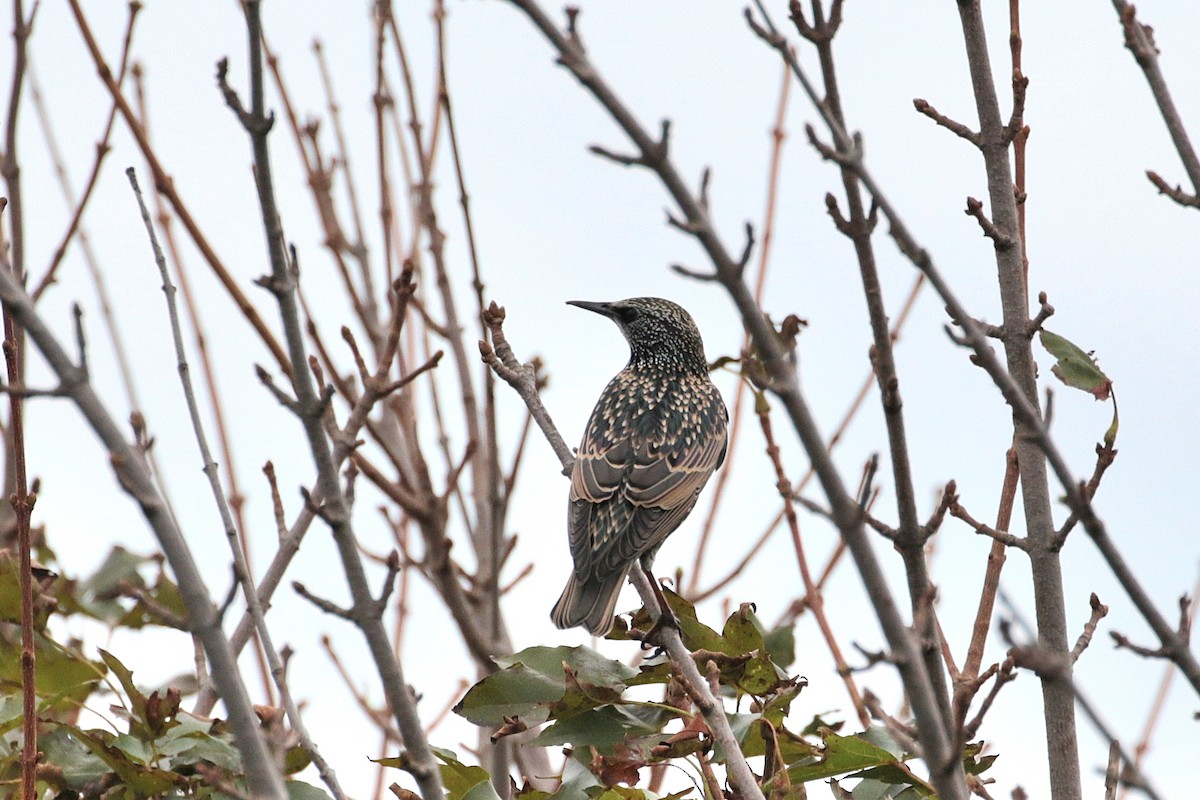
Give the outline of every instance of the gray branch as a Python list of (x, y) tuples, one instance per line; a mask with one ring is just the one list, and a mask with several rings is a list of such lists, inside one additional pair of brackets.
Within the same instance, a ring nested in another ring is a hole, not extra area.
[(138, 184), (135, 171), (131, 166), (126, 173), (137, 199), (163, 285), (179, 372), (187, 406), (203, 464), (203, 471), (208, 479), (234, 561), (235, 573), (242, 590), (286, 714), (300, 744), (308, 754), (335, 800), (346, 800), (346, 796), (337, 779), (336, 773), (320, 753), (305, 725), (287, 682), (285, 668), (265, 621), (265, 613), (239, 538), (236, 524), (218, 477), (218, 466), (211, 454), (191, 379), (175, 297), (177, 290), (171, 279), (164, 255), (157, 239), (151, 217)]
[(1097, 515), (1081, 483), (1074, 476), (1035, 408), (997, 357), (987, 340), (987, 334), (966, 310), (937, 268), (930, 253), (919, 244), (866, 165), (843, 128), (825, 112), (824, 107), (795, 58), (791, 55), (786, 38), (771, 35), (759, 28), (766, 41), (780, 53), (801, 83), (835, 139), (849, 148), (841, 159), (848, 160), (889, 224), (889, 232), (903, 254), (924, 274), (945, 305), (949, 316), (964, 331), (963, 342), (974, 351), (978, 364), (985, 370), (1017, 417), (1026, 424), (1026, 435), (1042, 450), (1065, 493), (1067, 505), (1080, 521), (1123, 588), (1194, 689), (1200, 694), (1200, 663), (1158, 610), (1110, 537), (1103, 522)]
[(864, 585), (896, 661), (916, 715), (919, 738), (933, 782), (943, 800), (964, 800), (967, 793), (962, 767), (941, 719), (939, 704), (917, 642), (901, 616), (876, 557), (857, 502), (849, 494), (827, 450), (817, 424), (799, 388), (796, 371), (742, 276), (739, 264), (717, 234), (701, 201), (694, 195), (667, 156), (665, 141), (652, 137), (602, 78), (587, 57), (574, 25), (565, 32), (554, 25), (534, 0), (509, 0), (526, 14), (559, 54), (558, 59), (601, 104), (631, 140), (640, 155), (638, 162), (656, 173), (682, 213), (684, 229), (697, 239), (714, 265), (716, 279), (730, 295), (772, 379), (770, 390), (780, 399), (812, 463), (815, 472), (829, 500), (833, 518), (854, 559)]
[(71, 399), (109, 452), (111, 465), (122, 488), (138, 503), (175, 575), (188, 616), (190, 632), (200, 640), (208, 660), (211, 678), (225, 704), (251, 791), (259, 796), (286, 800), (288, 795), (241, 678), (234, 653), (221, 628), (219, 617), (184, 536), (155, 484), (142, 454), (124, 437), (121, 428), (106, 409), (81, 368), (77, 366), (34, 308), (32, 298), (25, 292), (5, 259), (0, 268), (0, 299), (46, 359), (59, 381), (63, 394)]
[(244, 125), (251, 141), (255, 166), (254, 176), (266, 235), (271, 272), (263, 282), (278, 304), (285, 338), (298, 417), (308, 441), (317, 474), (315, 500), (320, 503), (320, 514), (330, 527), (353, 602), (351, 611), (355, 624), (364, 635), (390, 707), (408, 750), (411, 773), (415, 776), (425, 800), (443, 800), (444, 795), (437, 766), (417, 713), (415, 698), (407, 683), (368, 585), (352, 522), (351, 505), (340, 482), (336, 455), (323, 426), (324, 396), (317, 388), (309, 368), (296, 291), (297, 270), (285, 252), (283, 231), (274, 192), (268, 144), (271, 117), (265, 113), (260, 7), (259, 0), (247, 2), (251, 104), (247, 111), (227, 86), (222, 87), (227, 102)]

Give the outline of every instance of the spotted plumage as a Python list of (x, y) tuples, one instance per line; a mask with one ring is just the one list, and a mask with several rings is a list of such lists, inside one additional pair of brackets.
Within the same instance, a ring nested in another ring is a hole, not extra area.
[(709, 376), (701, 337), (690, 315), (675, 303), (657, 298), (634, 298), (610, 303), (574, 302), (570, 304), (607, 316), (618, 325), (631, 347), (630, 362), (608, 384), (592, 412), (572, 471), (568, 522), (569, 544), (575, 568), (550, 617), (560, 629), (581, 625), (600, 637), (611, 628), (616, 601), (630, 569), (640, 560), (647, 570), (658, 548), (692, 510), (704, 485), (725, 458), (728, 412)]

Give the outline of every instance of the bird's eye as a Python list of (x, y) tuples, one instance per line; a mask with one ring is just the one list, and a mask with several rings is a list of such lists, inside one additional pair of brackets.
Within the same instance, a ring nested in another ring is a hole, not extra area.
[(617, 309), (618, 316), (622, 322), (627, 324), (633, 322), (640, 316), (640, 312), (634, 307), (625, 306)]

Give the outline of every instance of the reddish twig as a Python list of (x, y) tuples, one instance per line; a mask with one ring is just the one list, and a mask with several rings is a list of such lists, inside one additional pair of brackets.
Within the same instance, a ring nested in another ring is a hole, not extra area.
[(757, 414), (766, 444), (766, 452), (775, 472), (777, 489), (783, 501), (785, 515), (806, 596), (816, 622), (850, 698), (858, 714), (860, 723), (866, 728), (870, 722), (870, 717), (854, 678), (843, 656), (824, 609), (823, 595), (812, 578), (809, 567), (792, 498), (791, 485), (782, 464), (779, 446), (775, 441), (768, 404), (761, 396), (756, 403)]

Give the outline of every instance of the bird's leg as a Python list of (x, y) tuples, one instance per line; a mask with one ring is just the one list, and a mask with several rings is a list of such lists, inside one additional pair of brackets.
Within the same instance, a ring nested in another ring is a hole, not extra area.
[(658, 581), (645, 563), (640, 563), (641, 568), (646, 576), (652, 588), (657, 603), (659, 607), (659, 613), (655, 621), (644, 637), (645, 641), (650, 641), (661, 629), (670, 628), (680, 630), (679, 620), (671, 609), (662, 591)]

